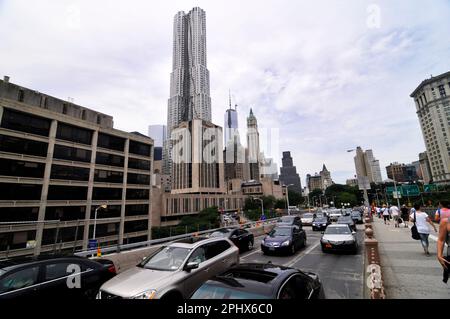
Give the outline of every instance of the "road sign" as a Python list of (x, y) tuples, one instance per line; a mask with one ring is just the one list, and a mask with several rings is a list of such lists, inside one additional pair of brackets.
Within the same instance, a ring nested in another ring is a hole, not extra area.
[(402, 185), (401, 188), (401, 192), (403, 196), (418, 196), (420, 195), (420, 191), (418, 185)]
[(97, 249), (98, 245), (98, 243), (97, 239), (89, 239), (88, 246), (88, 250), (93, 250)]
[(433, 184), (426, 184), (428, 185), (424, 185), (424, 192), (427, 193), (432, 192), (437, 190), (437, 185)]
[(357, 181), (358, 179), (358, 185), (360, 190), (364, 190), (364, 189), (368, 190), (371, 189), (370, 184), (370, 182), (368, 176), (358, 176)]
[(397, 191), (396, 193), (395, 191), (392, 193), (393, 197), (393, 198), (398, 199), (396, 198), (400, 198), (402, 197), (401, 192), (402, 191)]

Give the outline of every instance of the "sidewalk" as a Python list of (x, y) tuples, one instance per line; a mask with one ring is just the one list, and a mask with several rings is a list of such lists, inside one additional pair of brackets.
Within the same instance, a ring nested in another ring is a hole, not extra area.
[(375, 239), (379, 241), (379, 250), (386, 297), (389, 299), (426, 299), (430, 298), (439, 299), (446, 299), (450, 298), (450, 285), (448, 286), (442, 282), (442, 276), (443, 270), (437, 259), (436, 250), (437, 233), (432, 230), (429, 239), (430, 245), (429, 249), (431, 256), (427, 257), (424, 252), (419, 240), (412, 240), (410, 228), (395, 228), (392, 219), (390, 225), (385, 225), (382, 219), (374, 216), (373, 226)]

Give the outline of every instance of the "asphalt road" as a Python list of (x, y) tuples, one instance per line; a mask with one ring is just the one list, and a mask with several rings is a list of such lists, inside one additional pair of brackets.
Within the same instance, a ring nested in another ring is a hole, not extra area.
[(254, 248), (252, 251), (244, 253), (240, 256), (240, 263), (251, 262), (255, 262), (262, 263), (271, 261), (274, 264), (282, 265), (297, 268), (304, 271), (309, 271), (318, 274), (323, 284), (326, 297), (332, 299), (363, 299), (364, 264), (363, 225), (357, 225), (357, 236), (359, 247), (357, 255), (346, 254), (322, 253), (320, 243), (321, 231), (312, 231), (311, 226), (304, 226), (307, 236), (307, 243), (306, 247), (298, 251), (293, 256), (273, 255), (268, 256), (263, 254), (260, 248), (260, 244), (263, 236), (255, 238)]

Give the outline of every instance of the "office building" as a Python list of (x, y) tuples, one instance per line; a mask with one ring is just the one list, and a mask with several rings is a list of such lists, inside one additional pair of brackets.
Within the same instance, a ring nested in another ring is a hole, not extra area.
[(356, 152), (356, 156), (354, 157), (355, 167), (357, 177), (367, 177), (370, 183), (381, 183), (382, 181), (381, 170), (380, 166), (379, 161), (375, 159), (374, 155), (372, 150), (363, 151), (361, 147), (357, 147)]
[(302, 190), (300, 178), (298, 172), (297, 174), (296, 166), (293, 165), (293, 160), (290, 151), (286, 151), (282, 153), (282, 167), (280, 167), (280, 173), (279, 177), (280, 183), (287, 186), (293, 184), (288, 189), (296, 192), (301, 194)]
[(450, 92), (450, 71), (449, 72), (424, 80), (414, 91), (410, 96), (415, 100), (416, 111), (420, 124), (426, 149), (427, 155), (431, 170), (431, 178), (435, 183), (442, 184), (446, 184), (450, 183)]
[(418, 174), (417, 176), (416, 166), (412, 164), (402, 164), (395, 162), (394, 163), (390, 163), (390, 165), (386, 167), (386, 170), (388, 178), (396, 181), (397, 182), (404, 183), (418, 181), (419, 179)]
[(94, 212), (101, 205), (107, 205), (107, 210), (99, 210), (96, 225), (96, 238), (101, 246), (129, 243), (151, 239), (151, 190), (153, 151), (153, 139), (138, 133), (128, 133), (113, 128), (113, 120), (111, 116), (10, 83), (8, 76), (0, 83), (0, 222), (4, 224), (11, 222), (20, 222), (0, 228), (0, 257), (43, 253), (57, 251), (86, 249), (93, 235)]
[(315, 173), (315, 175), (313, 175), (307, 174), (306, 181), (307, 186), (310, 192), (314, 191), (315, 190), (322, 190), (323, 188), (322, 178), (319, 173)]
[(432, 182), (432, 176), (430, 164), (428, 160), (427, 152), (425, 151), (426, 152), (419, 153), (419, 156), (420, 170), (424, 184), (428, 184)]
[(249, 180), (260, 180), (260, 151), (259, 136), (257, 120), (253, 113), (252, 109), (250, 109), (250, 113), (247, 119), (247, 152), (246, 157), (249, 167)]

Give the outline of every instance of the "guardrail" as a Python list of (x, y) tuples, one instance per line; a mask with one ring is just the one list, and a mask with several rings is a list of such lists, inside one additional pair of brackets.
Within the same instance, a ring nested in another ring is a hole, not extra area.
[[(254, 221), (242, 224), (237, 225), (233, 225), (201, 231), (195, 232), (174, 236), (157, 239), (149, 240), (147, 241), (129, 244), (119, 245), (109, 247), (101, 248), (102, 255), (105, 254), (119, 253), (125, 251), (141, 248), (143, 248), (180, 239), (211, 233), (220, 229), (226, 228), (236, 228), (250, 226), (246, 228), (254, 228), (259, 226), (257, 225), (264, 225), (276, 223), (278, 218), (274, 218), (272, 219), (268, 219), (264, 221)], [(97, 249), (92, 249), (94, 250), (90, 250), (75, 252), (75, 255), (85, 257), (95, 255), (97, 254)]]

